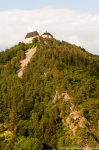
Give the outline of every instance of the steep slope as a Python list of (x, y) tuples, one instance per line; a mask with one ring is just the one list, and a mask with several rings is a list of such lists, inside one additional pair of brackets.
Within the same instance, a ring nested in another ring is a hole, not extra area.
[[(19, 48), (14, 57), (10, 57), (9, 61), (5, 61), (4, 65), (1, 61), (0, 82), (0, 119), (1, 125), (0, 132), (2, 136), (0, 136), (1, 143), (0, 144), (1, 149), (15, 149), (13, 150), (22, 149), (28, 149), (53, 150), (68, 149), (72, 148), (72, 149), (76, 150), (81, 147), (85, 150), (89, 150), (94, 148), (99, 150), (99, 130), (98, 126), (99, 114), (99, 78), (98, 80), (99, 72), (99, 66), (98, 64), (99, 60), (98, 56), (94, 56), (82, 48), (68, 43), (63, 41), (61, 42), (56, 40), (44, 39), (40, 37), (39, 42), (35, 43), (37, 48), (33, 56), (24, 69), (23, 73), (21, 78), (18, 78), (15, 67), (11, 68), (9, 64), (13, 62), (13, 60), (18, 58), (18, 52), (20, 52)], [(23, 49), (21, 45), (21, 52), (25, 52), (32, 45), (23, 45)], [(5, 139), (4, 135), (8, 130), (11, 135)], [(22, 60), (26, 57), (18, 59), (18, 64), (20, 64), (20, 60)], [(17, 70), (19, 70), (19, 66)]]
[[(38, 96), (39, 101), (43, 101), (43, 98), (46, 97), (47, 101), (52, 100), (57, 90), (60, 94), (65, 92), (66, 90), (69, 95), (70, 95), (72, 103), (71, 101), (70, 103), (68, 116), (64, 116), (67, 121), (70, 117), (72, 121), (69, 122), (69, 126), (68, 131), (73, 130), (72, 132), (75, 132), (77, 128), (77, 136), (73, 136), (75, 145), (86, 147), (93, 147), (99, 143), (98, 138), (95, 133), (98, 131), (98, 125), (99, 111), (98, 106), (99, 102), (98, 97), (98, 88), (99, 82), (98, 78), (99, 72), (99, 67), (93, 56), (89, 53), (87, 52), (83, 49), (74, 45), (74, 46), (68, 43), (64, 42), (49, 40), (46, 41), (47, 44), (41, 44), (38, 48), (34, 58), (31, 60), (31, 64), (27, 66), (28, 70), (25, 71), (23, 75), (23, 82), (27, 82), (27, 75), (28, 77), (28, 82), (32, 84), (33, 85), (33, 89), (32, 90), (36, 92)], [(75, 105), (75, 110), (70, 112), (71, 104)], [(65, 106), (61, 106), (65, 108), (64, 109), (63, 113), (64, 115), (66, 110), (68, 113), (68, 111)], [(89, 128), (91, 128), (86, 126), (92, 126), (92, 130), (90, 134)], [(59, 110), (62, 111), (62, 108), (58, 107)], [(65, 123), (64, 119), (62, 119), (64, 123), (65, 125)], [(57, 100), (61, 98), (59, 97), (58, 96)], [(72, 147), (72, 144), (68, 145)], [(60, 104), (61, 105), (62, 105), (62, 100)], [(87, 105), (89, 103), (89, 108)], [(86, 111), (86, 106), (87, 106), (87, 110)], [(64, 102), (63, 104), (66, 105)], [(96, 109), (97, 111), (94, 110)], [(59, 115), (60, 117), (60, 112)], [(78, 133), (81, 132), (80, 134)], [(70, 138), (69, 136), (68, 139)], [(69, 139), (68, 142), (69, 144)]]

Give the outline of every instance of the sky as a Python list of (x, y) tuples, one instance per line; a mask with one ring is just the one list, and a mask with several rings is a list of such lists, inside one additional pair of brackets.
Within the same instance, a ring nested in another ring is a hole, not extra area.
[(47, 31), (51, 33), (55, 39), (62, 41), (66, 41), (72, 44), (74, 44), (84, 48), (89, 52), (93, 54), (99, 55), (99, 0), (46, 0), (41, 0), (43, 1), (37, 0), (0, 0), (0, 51), (4, 50), (13, 46), (23, 41), (24, 42), (25, 37), (28, 32), (39, 31), (37, 32), (41, 35)]

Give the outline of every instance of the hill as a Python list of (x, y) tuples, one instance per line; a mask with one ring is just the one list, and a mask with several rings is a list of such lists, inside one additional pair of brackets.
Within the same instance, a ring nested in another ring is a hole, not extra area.
[[(99, 149), (99, 127), (98, 123), (99, 117), (99, 78), (98, 80), (99, 72), (99, 57), (91, 54), (87, 52), (84, 48), (79, 47), (63, 41), (62, 42), (54, 39), (43, 39), (41, 36), (38, 41), (34, 39), (32, 44), (28, 44), (20, 43), (17, 45), (0, 53), (0, 146), (2, 150), (23, 150), (21, 149), (28, 150), (32, 149), (35, 150), (48, 150), (73, 149), (82, 148), (85, 150), (89, 150), (93, 148)], [(21, 67), (20, 61), (26, 58), (25, 54), (27, 50), (32, 48), (37, 47), (35, 53), (26, 67), (25, 67), (21, 78), (18, 77), (17, 72)]]

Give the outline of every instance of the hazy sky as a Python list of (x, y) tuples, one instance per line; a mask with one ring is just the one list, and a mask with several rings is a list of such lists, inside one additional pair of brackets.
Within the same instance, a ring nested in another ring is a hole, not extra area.
[(24, 40), (24, 38), (27, 33), (27, 32), (31, 32), (36, 30), (38, 31), (40, 35), (44, 33), (46, 31), (50, 32), (54, 37), (55, 38), (59, 40), (63, 40), (79, 46), (83, 47), (88, 51), (94, 54), (98, 54), (99, 56), (99, 0), (46, 0), (41, 0), (43, 1), (37, 0), (0, 0), (0, 50), (4, 50), (13, 46), (19, 42)]

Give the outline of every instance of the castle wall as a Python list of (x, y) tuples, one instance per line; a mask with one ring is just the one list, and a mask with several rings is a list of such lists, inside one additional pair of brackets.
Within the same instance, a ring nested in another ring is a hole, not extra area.
[(47, 35), (46, 33), (46, 35), (42, 35), (43, 38), (50, 38), (51, 40), (52, 36), (51, 35)]
[(36, 36), (28, 38), (26, 38), (24, 42), (27, 43), (32, 43), (33, 38), (38, 37), (39, 37), (37, 34)]

